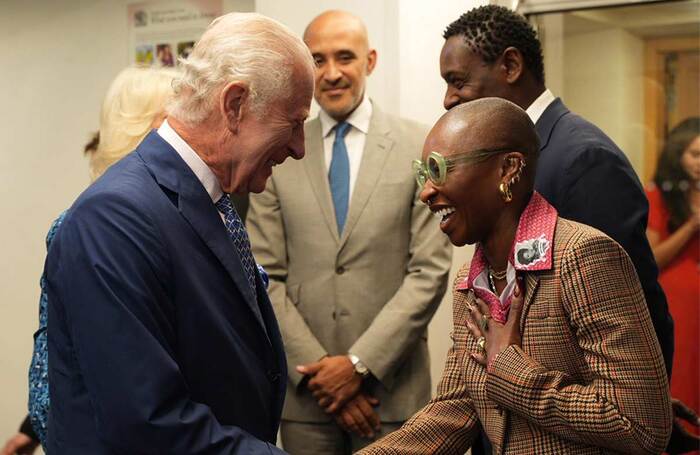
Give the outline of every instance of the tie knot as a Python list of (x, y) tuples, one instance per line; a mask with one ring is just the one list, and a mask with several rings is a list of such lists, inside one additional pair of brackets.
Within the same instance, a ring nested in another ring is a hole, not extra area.
[(341, 139), (343, 139), (348, 132), (350, 128), (350, 124), (346, 122), (340, 122), (335, 126), (336, 134), (336, 140)]
[(222, 197), (215, 203), (216, 208), (222, 213), (226, 215), (232, 212), (233, 208), (232, 204), (228, 195), (224, 193)]

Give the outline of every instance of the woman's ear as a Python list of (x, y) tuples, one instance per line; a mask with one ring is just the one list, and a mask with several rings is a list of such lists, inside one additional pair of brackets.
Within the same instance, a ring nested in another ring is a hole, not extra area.
[(525, 156), (520, 152), (511, 152), (504, 155), (501, 168), (501, 172), (502, 182), (508, 185), (517, 183), (521, 176), (523, 169), (525, 166)]
[(225, 121), (229, 130), (233, 133), (237, 133), (240, 124), (244, 113), (244, 105), (248, 102), (250, 92), (246, 83), (238, 81), (234, 81), (225, 86), (221, 93), (220, 100), (220, 109), (222, 117)]

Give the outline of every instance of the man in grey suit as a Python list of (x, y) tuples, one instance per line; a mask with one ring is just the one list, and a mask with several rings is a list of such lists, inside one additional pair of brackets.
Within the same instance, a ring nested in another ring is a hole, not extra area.
[(280, 325), (290, 370), (281, 431), (283, 447), (292, 454), (346, 454), (359, 449), (375, 438), (396, 428), (430, 399), (429, 358), (425, 330), (445, 292), (452, 251), (438, 227), (438, 221), (418, 199), (418, 187), (412, 175), (411, 161), (419, 156), (427, 130), (419, 125), (381, 112), (365, 95), (365, 80), (376, 64), (377, 52), (369, 48), (366, 29), (361, 20), (345, 12), (329, 11), (315, 18), (306, 29), (304, 39), (316, 62), (315, 98), (322, 109), (318, 117), (305, 125), (306, 160), (275, 168), (264, 192), (251, 197), (248, 226), (255, 256), (271, 276), (270, 296)]

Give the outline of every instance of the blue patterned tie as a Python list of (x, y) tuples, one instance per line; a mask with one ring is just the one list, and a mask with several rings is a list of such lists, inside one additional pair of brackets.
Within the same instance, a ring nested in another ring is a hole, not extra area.
[(349, 202), (349, 188), (350, 170), (349, 159), (344, 139), (351, 125), (344, 122), (339, 122), (335, 127), (335, 137), (333, 147), (332, 157), (329, 170), (329, 180), (332, 197), (334, 205), (337, 225), (339, 235), (341, 236), (347, 215)]
[(224, 216), (225, 225), (229, 235), (237, 250), (249, 284), (254, 296), (257, 296), (256, 291), (255, 274), (256, 264), (252, 254), (249, 238), (242, 221), (233, 206), (228, 195), (224, 194), (216, 203), (216, 207)]

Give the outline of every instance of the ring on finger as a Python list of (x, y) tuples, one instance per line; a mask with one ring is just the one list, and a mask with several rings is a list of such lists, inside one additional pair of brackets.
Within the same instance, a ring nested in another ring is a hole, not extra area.
[(486, 341), (485, 337), (482, 336), (478, 338), (476, 342), (477, 346), (483, 351), (487, 350), (486, 349)]

